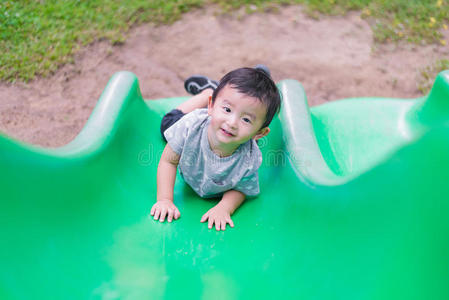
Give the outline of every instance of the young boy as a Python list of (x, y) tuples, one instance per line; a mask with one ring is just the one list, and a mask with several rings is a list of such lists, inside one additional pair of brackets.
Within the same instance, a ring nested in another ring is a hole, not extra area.
[(214, 223), (217, 231), (226, 229), (226, 224), (234, 227), (231, 216), (244, 200), (246, 196), (255, 196), (259, 194), (258, 171), (262, 161), (262, 155), (255, 141), (269, 134), (268, 126), (280, 107), (280, 94), (266, 67), (260, 66), (254, 68), (240, 68), (225, 75), (218, 83), (203, 76), (193, 76), (186, 80), (185, 86), (188, 92), (196, 95), (164, 116), (161, 125), (161, 132), (167, 141), (158, 166), (157, 177), (157, 200), (150, 211), (155, 220), (164, 221), (166, 217), (169, 222), (180, 217), (180, 213), (173, 201), (174, 184), (178, 165), (185, 181), (202, 197), (222, 197), (221, 201), (202, 216), (201, 222), (208, 220), (208, 228), (212, 228)]

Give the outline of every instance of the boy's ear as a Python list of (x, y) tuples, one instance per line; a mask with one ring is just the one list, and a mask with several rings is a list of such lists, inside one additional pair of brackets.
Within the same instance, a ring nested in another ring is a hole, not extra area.
[(208, 101), (208, 115), (211, 115), (212, 113), (213, 104), (212, 101), (212, 96), (209, 96)]
[(261, 128), (253, 138), (256, 140), (257, 140), (266, 136), (267, 136), (270, 131), (270, 128), (268, 127), (263, 127), (265, 128)]

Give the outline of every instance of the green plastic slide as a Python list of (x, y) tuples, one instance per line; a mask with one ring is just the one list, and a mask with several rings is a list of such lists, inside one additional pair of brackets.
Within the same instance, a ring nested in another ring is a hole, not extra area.
[(260, 172), (261, 195), (247, 200), (232, 217), (236, 227), (218, 232), (199, 221), (201, 216), (219, 200), (201, 199), (178, 176), (175, 186), (175, 202), (181, 213), (181, 218), (173, 223), (160, 223), (148, 217), (149, 210), (156, 199), (156, 168), (164, 146), (159, 130), (161, 116), (187, 98), (178, 98), (143, 101), (137, 79), (131, 72), (119, 72), (112, 77), (82, 132), (68, 145), (53, 149), (39, 148), (0, 135), (0, 299), (322, 299), (449, 299), (449, 70), (439, 74), (429, 95), (418, 99), (387, 99), (371, 98), (347, 99), (309, 108), (302, 85), (291, 79), (278, 83), (283, 95), (283, 108), (271, 125), (271, 133), (259, 143), (264, 159)]

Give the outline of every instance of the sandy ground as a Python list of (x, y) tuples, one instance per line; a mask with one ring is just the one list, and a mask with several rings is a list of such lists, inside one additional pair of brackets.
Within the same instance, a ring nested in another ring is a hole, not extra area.
[[(51, 77), (30, 82), (11, 84), (0, 83), (0, 131), (19, 140), (47, 147), (57, 147), (68, 143), (80, 132), (108, 81), (115, 72), (122, 70), (132, 71), (138, 76), (143, 96), (147, 99), (182, 96), (187, 95), (183, 88), (183, 79), (192, 74), (204, 74), (217, 79), (234, 68), (262, 63), (269, 66), (276, 81), (288, 78), (296, 79), (304, 85), (311, 106), (341, 98), (371, 96), (410, 98), (421, 96), (416, 84), (419, 69), (432, 63), (438, 58), (449, 57), (449, 48), (435, 45), (422, 47), (407, 45), (374, 45), (372, 32), (367, 22), (355, 12), (343, 17), (323, 17), (318, 21), (304, 15), (300, 6), (283, 7), (276, 13), (244, 15), (238, 12), (231, 16), (216, 15), (214, 8), (196, 10), (186, 15), (179, 21), (169, 26), (142, 25), (132, 30), (125, 44), (113, 47), (104, 42), (98, 42), (88, 47), (78, 54), (74, 64), (64, 66)], [(444, 32), (445, 36), (449, 41), (449, 32)]]

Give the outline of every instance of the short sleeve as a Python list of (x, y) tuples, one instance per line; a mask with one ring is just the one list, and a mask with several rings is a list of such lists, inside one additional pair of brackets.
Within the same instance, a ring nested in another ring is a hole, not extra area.
[(164, 135), (167, 142), (170, 146), (176, 153), (180, 155), (186, 145), (186, 141), (191, 134), (198, 133), (199, 127), (207, 118), (207, 109), (203, 108), (204, 109), (197, 109), (185, 115), (166, 130), (165, 129)]
[(185, 141), (185, 137), (187, 136), (187, 131), (188, 129), (184, 126), (183, 122), (184, 116), (171, 126), (167, 129), (165, 130), (164, 135), (167, 141), (167, 142), (173, 150), (175, 152), (180, 155), (182, 151), (183, 150)]
[(199, 111), (193, 111), (193, 112), (186, 114), (171, 126), (165, 130), (164, 135), (168, 143), (173, 150), (175, 152), (180, 155), (184, 148), (185, 142), (188, 136), (190, 131), (195, 127), (200, 119), (199, 115)]
[(260, 193), (259, 186), (258, 172), (256, 171), (251, 173), (248, 175), (243, 177), (237, 184), (233, 189), (237, 190), (241, 192), (247, 196), (255, 196), (259, 194)]

